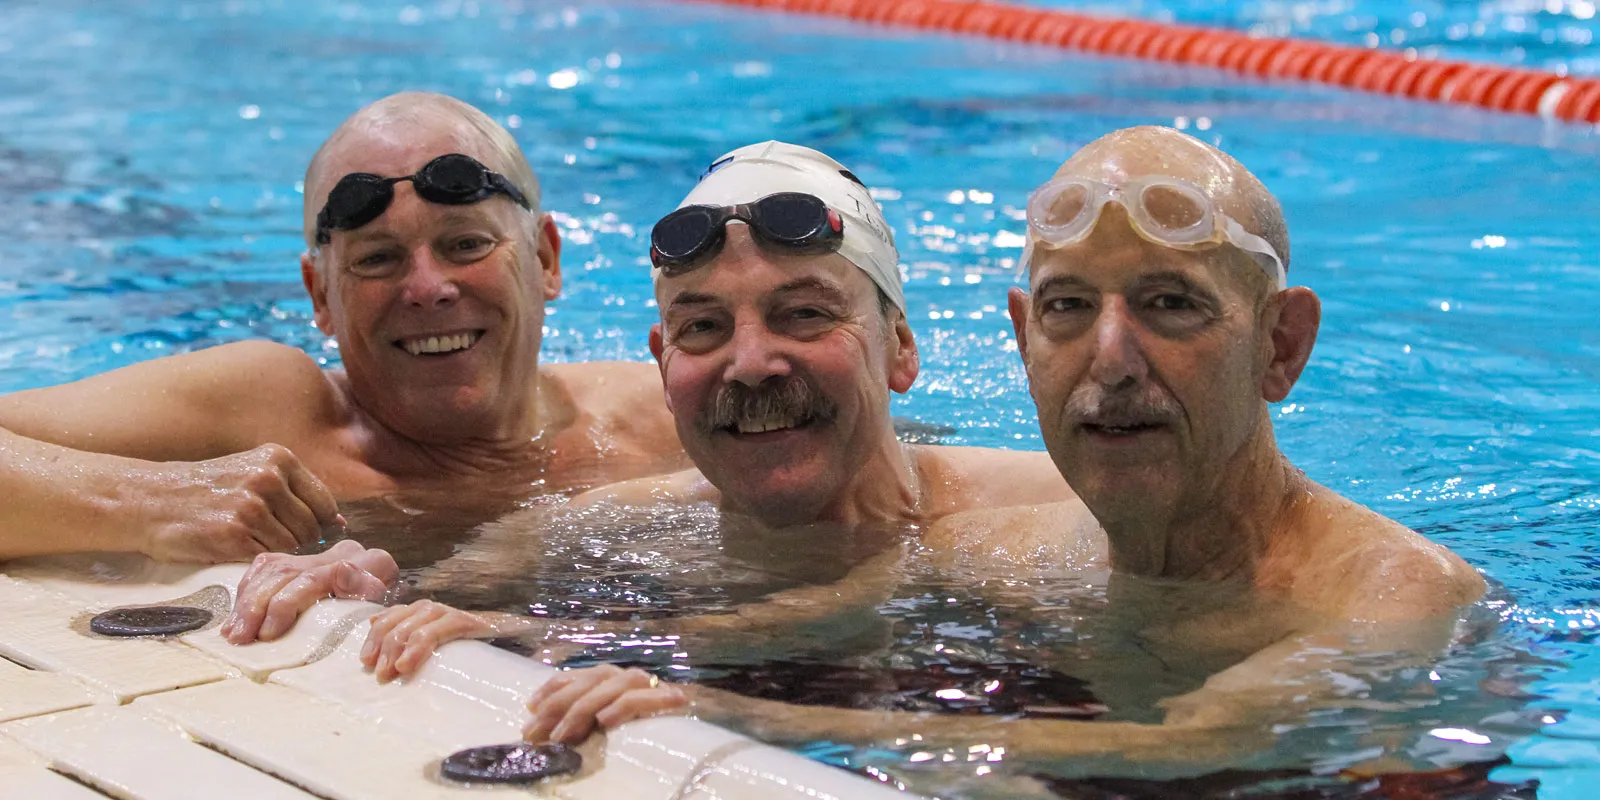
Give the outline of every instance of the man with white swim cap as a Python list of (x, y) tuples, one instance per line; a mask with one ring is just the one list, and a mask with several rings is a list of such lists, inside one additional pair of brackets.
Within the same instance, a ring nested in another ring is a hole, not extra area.
[[(1045, 453), (897, 442), (890, 415), (890, 393), (909, 390), (920, 364), (909, 325), (892, 234), (866, 187), (838, 162), (815, 150), (774, 141), (738, 149), (716, 161), (677, 209), (656, 224), (652, 237), (652, 268), (661, 318), (649, 336), (680, 437), (697, 469), (605, 487), (573, 499), (569, 509), (611, 504), (666, 514), (689, 504), (715, 504), (725, 513), (724, 542), (752, 526), (768, 529), (814, 526), (818, 547), (838, 546), (839, 529), (920, 527), (961, 511), (1073, 496)], [(363, 658), (383, 680), (415, 671), (438, 644), (455, 638), (538, 634), (550, 621), (465, 612), (426, 600), (390, 610), (375, 620)], [(788, 616), (850, 604), (840, 592), (866, 593), (858, 586), (849, 590), (824, 587), (768, 602), (728, 615), (662, 620), (662, 631), (694, 632), (702, 622), (737, 638), (741, 630), (788, 623)], [(272, 635), (327, 591), (320, 584), (310, 591), (291, 590), (265, 599), (249, 584), (240, 588), (240, 605), (261, 610), (238, 627), (251, 633), (270, 614)], [(561, 728), (559, 738), (580, 740), (590, 729)], [(670, 704), (675, 690), (659, 686), (657, 699)], [(617, 673), (614, 668), (597, 668), (579, 680)], [(537, 737), (556, 733), (557, 720), (549, 720)], [(585, 632), (607, 624), (585, 622)]]
[[(842, 234), (836, 252), (864, 272), (892, 306), (905, 313), (904, 291), (899, 271), (899, 258), (892, 234), (869, 190), (856, 176), (833, 159), (816, 150), (776, 141), (742, 147), (721, 157), (707, 168), (699, 183), (679, 205), (679, 211), (692, 206), (734, 206), (754, 202), (776, 192), (768, 190), (781, 187), (784, 193), (809, 194), (841, 216)], [(664, 268), (658, 265), (652, 267), (652, 279), (659, 282)]]
[(539, 183), (514, 139), (482, 111), (442, 94), (403, 93), (375, 101), (343, 122), (317, 151), (306, 173), (302, 274), (320, 330), (336, 339), (343, 366), (329, 371), (297, 348), (263, 341), (236, 343), (149, 361), (73, 383), (0, 397), (0, 558), (74, 551), (135, 551), (162, 560), (211, 562), (249, 559), (265, 551), (292, 551), (341, 521), (338, 501), (417, 490), (448, 501), (454, 511), (481, 519), (558, 485), (574, 490), (686, 466), (659, 395), (659, 378), (647, 363), (538, 364), (545, 303), (558, 295), (561, 283), (558, 229), (540, 206)]
[[(1288, 235), (1277, 201), (1242, 165), (1216, 148), (1172, 129), (1145, 127), (1115, 132), (1082, 148), (1034, 195), (1028, 211), (1030, 292), (1011, 290), (1010, 311), (1049, 452), (1082, 499), (1060, 504), (978, 509), (945, 517), (921, 541), (930, 548), (997, 555), (1003, 568), (1020, 554), (1082, 569), (1083, 583), (1101, 588), (1104, 621), (1085, 636), (1086, 610), (1054, 614), (1037, 595), (987, 588), (995, 608), (1025, 609), (1030, 624), (1062, 632), (1053, 664), (1084, 680), (1116, 711), (1118, 695), (1143, 702), (1115, 721), (1007, 720), (787, 705), (693, 687), (655, 686), (644, 673), (568, 673), (538, 693), (538, 714), (565, 719), (566, 731), (611, 726), (693, 701), (696, 715), (775, 740), (851, 742), (874, 747), (914, 747), (928, 756), (965, 759), (974, 742), (1021, 759), (1098, 755), (1223, 766), (1231, 756), (1262, 751), (1314, 709), (1385, 702), (1372, 689), (1399, 666), (1422, 666), (1449, 644), (1466, 605), (1484, 593), (1484, 579), (1449, 550), (1309, 480), (1277, 450), (1268, 403), (1284, 400), (1308, 360), (1319, 327), (1320, 303), (1308, 287), (1287, 287)], [(1085, 503), (1103, 526), (1082, 525)]]
[(617, 493), (663, 493), (685, 502), (709, 501), (772, 527), (812, 523), (929, 522), (959, 511), (1044, 495), (1068, 499), (1072, 492), (1039, 453), (968, 447), (906, 445), (896, 441), (889, 412), (890, 393), (908, 391), (919, 372), (919, 356), (909, 324), (893, 235), (866, 187), (844, 166), (816, 150), (780, 142), (768, 142), (737, 149), (717, 160), (675, 211), (658, 222), (652, 234), (652, 272), (661, 318), (649, 337), (679, 434), (697, 469), (616, 487)]

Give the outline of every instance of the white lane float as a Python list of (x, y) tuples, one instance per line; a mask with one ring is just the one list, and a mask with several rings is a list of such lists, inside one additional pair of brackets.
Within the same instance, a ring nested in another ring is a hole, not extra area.
[[(375, 604), (326, 599), (278, 641), (234, 647), (216, 634), (245, 564), (199, 568), (155, 563), (138, 556), (70, 556), (0, 564), (0, 797), (43, 800), (115, 797), (136, 800), (186, 800), (227, 796), (232, 800), (538, 797), (566, 800), (908, 800), (911, 795), (700, 721), (678, 716), (641, 720), (591, 738), (579, 748), (585, 763), (576, 775), (523, 786), (462, 786), (439, 777), (440, 761), (463, 748), (517, 741), (526, 718), (525, 699), (556, 670), (474, 640), (448, 643), (410, 680), (382, 685), (361, 669), (358, 656)], [(211, 609), (215, 617), (203, 628), (170, 638), (109, 638), (89, 631), (89, 620), (107, 609), (148, 605), (184, 605)]]

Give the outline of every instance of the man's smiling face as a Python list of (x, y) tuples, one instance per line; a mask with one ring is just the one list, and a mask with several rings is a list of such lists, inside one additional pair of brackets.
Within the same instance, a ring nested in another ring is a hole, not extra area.
[[(354, 394), (365, 410), (420, 442), (448, 438), (462, 431), (481, 431), (521, 412), (536, 373), (546, 302), (560, 292), (559, 242), (548, 219), (539, 220), (502, 194), (469, 205), (439, 205), (420, 199), (409, 181), (395, 183), (393, 200), (381, 216), (355, 230), (333, 231), (307, 278), (320, 329), (336, 337)], [(386, 125), (350, 133), (328, 155), (313, 204), (319, 208), (339, 178), (358, 171), (386, 177), (410, 175), (439, 155), (463, 152), (496, 171), (489, 149), (469, 126), (438, 119)]]
[(889, 392), (906, 392), (917, 374), (916, 351), (902, 316), (883, 312), (874, 283), (859, 269), (839, 255), (793, 255), (759, 247), (744, 224), (730, 223), (722, 250), (709, 264), (657, 282), (657, 294), (663, 321), (652, 330), (651, 347), (661, 366), (667, 399), (687, 453), (729, 504), (777, 525), (809, 520), (842, 496), (862, 458), (890, 431)]

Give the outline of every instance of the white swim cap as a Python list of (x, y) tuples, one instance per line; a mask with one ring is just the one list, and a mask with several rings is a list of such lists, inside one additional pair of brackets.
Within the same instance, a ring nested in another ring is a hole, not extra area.
[[(692, 205), (729, 206), (749, 203), (778, 192), (800, 192), (813, 195), (840, 214), (844, 221), (843, 236), (838, 253), (863, 271), (902, 313), (906, 309), (893, 235), (867, 188), (837, 161), (813, 149), (776, 141), (770, 141), (733, 150), (715, 161), (697, 185), (680, 204), (679, 208)], [(653, 280), (659, 280), (660, 270), (652, 269)]]

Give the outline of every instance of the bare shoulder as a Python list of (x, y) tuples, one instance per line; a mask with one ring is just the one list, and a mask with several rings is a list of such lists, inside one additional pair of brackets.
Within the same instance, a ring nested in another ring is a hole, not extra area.
[(338, 392), (327, 371), (308, 354), (292, 346), (266, 341), (251, 341), (225, 345), (203, 351), (209, 363), (201, 366), (201, 371), (212, 376), (206, 388), (216, 396), (249, 397), (259, 400), (269, 396), (272, 402), (262, 404), (280, 407), (285, 400), (321, 405), (337, 398)]
[(659, 370), (654, 364), (642, 362), (599, 361), (576, 363), (541, 365), (541, 371), (559, 380), (568, 393), (586, 410), (598, 416), (605, 412), (623, 417), (642, 412), (658, 412), (665, 416), (666, 410)]
[(1314, 501), (1318, 509), (1309, 516), (1324, 518), (1326, 526), (1308, 553), (1304, 580), (1296, 580), (1296, 593), (1317, 598), (1312, 605), (1348, 619), (1387, 622), (1423, 619), (1448, 612), (1478, 600), (1487, 587), (1482, 577), (1467, 562), (1443, 546), (1380, 514), (1319, 487), (1319, 495)]
[(558, 381), (574, 403), (595, 424), (612, 431), (614, 435), (632, 436), (644, 441), (665, 440), (664, 444), (676, 447), (677, 441), (672, 417), (666, 406), (659, 372), (655, 364), (638, 362), (602, 361), (541, 366), (540, 371)]
[(291, 346), (268, 341), (250, 341), (221, 346), (194, 354), (204, 359), (189, 368), (201, 377), (195, 389), (206, 405), (233, 415), (252, 429), (238, 446), (242, 449), (270, 440), (289, 438), (301, 439), (309, 432), (318, 434), (327, 432), (337, 425), (346, 405), (340, 386), (321, 365), (305, 352)]
[(950, 496), (941, 504), (950, 514), (971, 509), (1044, 504), (1076, 499), (1076, 495), (1066, 483), (1047, 453), (978, 447), (918, 445), (918, 454), (926, 474), (948, 488)]
[(309, 416), (331, 414), (339, 405), (337, 391), (315, 360), (296, 348), (265, 340), (233, 343), (135, 364), (65, 385), (22, 392), (0, 398), (0, 424), (17, 433), (77, 448), (162, 460), (186, 460), (206, 458), (252, 447), (277, 437), (279, 432), (296, 433)]
[(1032, 563), (1085, 567), (1104, 563), (1107, 556), (1106, 540), (1093, 516), (1079, 499), (1053, 503), (974, 509), (950, 515), (935, 522), (923, 536), (922, 543), (930, 549), (1010, 563)]
[(686, 505), (702, 502), (715, 502), (718, 498), (717, 492), (697, 469), (689, 469), (667, 474), (623, 481), (595, 488), (576, 496), (568, 503), (568, 507), (575, 510), (602, 505), (639, 506), (663, 504), (672, 505)]

